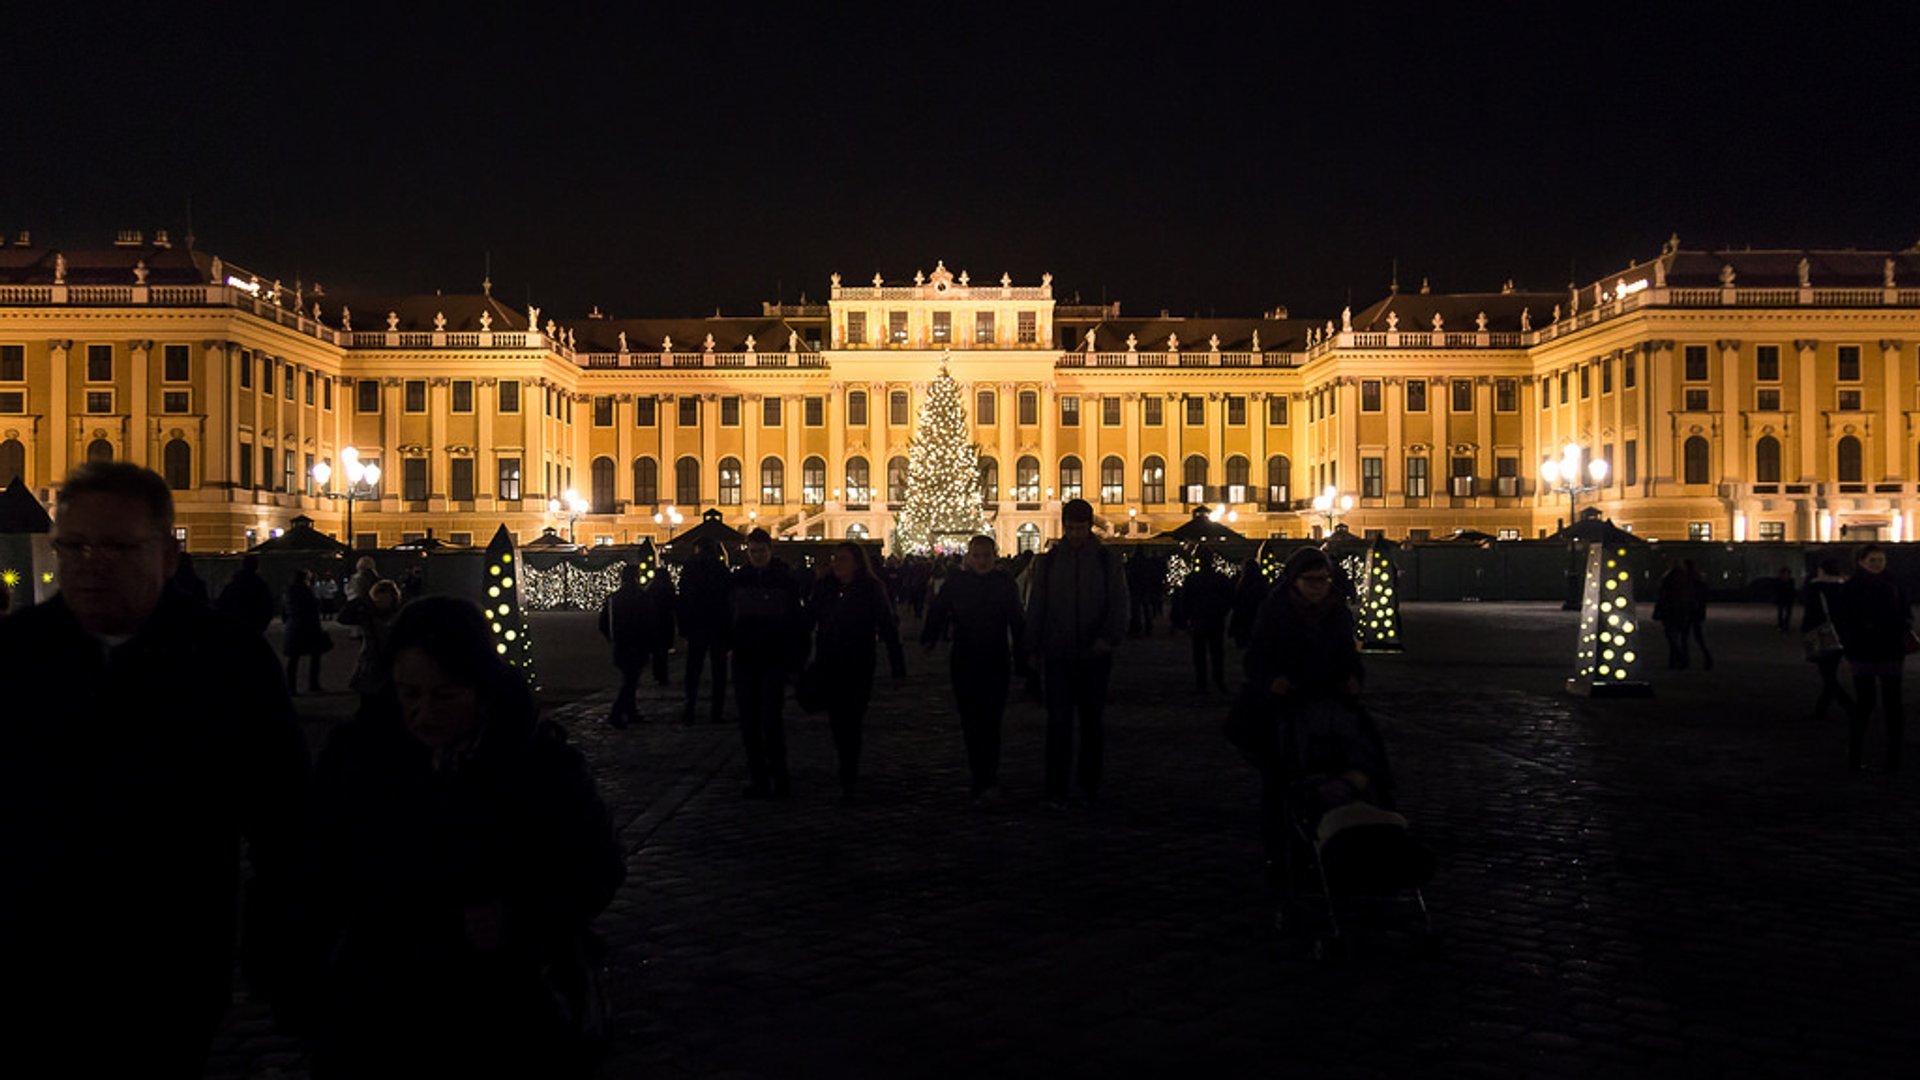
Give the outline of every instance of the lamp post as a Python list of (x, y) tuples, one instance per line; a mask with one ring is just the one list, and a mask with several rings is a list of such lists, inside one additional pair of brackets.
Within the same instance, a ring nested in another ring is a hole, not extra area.
[(1351, 494), (1340, 494), (1333, 485), (1328, 485), (1311, 502), (1312, 512), (1324, 516), (1326, 520), (1325, 531), (1328, 536), (1332, 533), (1337, 517), (1350, 511), (1356, 502)]
[(320, 489), (319, 494), (329, 499), (344, 499), (346, 503), (345, 533), (349, 548), (354, 547), (353, 514), (354, 504), (362, 499), (377, 499), (377, 487), (382, 471), (376, 462), (360, 462), (358, 449), (349, 445), (341, 449), (342, 474), (346, 482), (346, 491), (333, 493), (328, 487), (333, 471), (331, 465), (324, 460), (312, 465), (311, 476)]
[[(1580, 495), (1603, 488), (1610, 468), (1604, 458), (1593, 458), (1582, 468), (1583, 451), (1578, 444), (1570, 442), (1563, 447), (1560, 457), (1543, 459), (1540, 468), (1541, 481), (1547, 491), (1566, 494), (1569, 500), (1567, 528), (1577, 524), (1577, 500)], [(1567, 584), (1563, 610), (1579, 609), (1581, 576), (1575, 556), (1577, 541), (1569, 534), (1569, 559), (1566, 575)]]
[(560, 498), (549, 500), (548, 508), (550, 513), (558, 515), (564, 512), (568, 520), (569, 534), (569, 543), (577, 544), (575, 533), (575, 522), (590, 508), (590, 504), (575, 489), (569, 488), (564, 491)]
[(665, 525), (669, 533), (669, 543), (673, 538), (676, 528), (685, 520), (683, 515), (674, 505), (669, 505), (662, 512), (656, 512), (653, 518), (656, 526)]

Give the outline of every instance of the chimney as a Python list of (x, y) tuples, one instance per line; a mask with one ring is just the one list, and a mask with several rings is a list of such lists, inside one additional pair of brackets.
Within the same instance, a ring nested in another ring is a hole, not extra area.
[(117, 232), (114, 246), (118, 248), (139, 247), (144, 245), (144, 236), (141, 230), (123, 230)]

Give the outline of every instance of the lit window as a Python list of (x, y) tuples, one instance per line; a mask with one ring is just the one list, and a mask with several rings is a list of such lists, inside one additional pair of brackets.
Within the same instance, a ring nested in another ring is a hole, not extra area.
[(1037, 342), (1037, 313), (1033, 311), (1019, 311), (1016, 317), (1016, 334), (1017, 342), (1021, 344), (1032, 344)]
[(1778, 345), (1758, 345), (1756, 349), (1756, 377), (1758, 381), (1778, 381), (1780, 377), (1780, 349)]
[(996, 398), (994, 392), (987, 390), (981, 390), (976, 393), (976, 423), (980, 425), (992, 425), (996, 423)]
[(1712, 523), (1704, 521), (1689, 521), (1687, 525), (1688, 540), (1697, 541), (1711, 541), (1713, 537)]
[(1710, 392), (1706, 389), (1687, 389), (1684, 393), (1684, 407), (1686, 411), (1694, 412), (1699, 411), (1708, 411), (1710, 407)]
[(895, 344), (906, 344), (909, 338), (908, 329), (908, 312), (900, 310), (889, 312), (889, 340)]
[(889, 423), (894, 426), (907, 426), (910, 422), (910, 398), (908, 392), (904, 390), (894, 390), (889, 393)]
[(976, 344), (994, 344), (996, 337), (995, 316), (994, 312), (988, 311), (976, 312), (975, 340)]

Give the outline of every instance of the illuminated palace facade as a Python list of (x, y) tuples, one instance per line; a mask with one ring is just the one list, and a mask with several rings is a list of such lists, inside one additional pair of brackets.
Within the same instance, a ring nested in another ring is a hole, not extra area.
[[(356, 543), (384, 546), (425, 535), (481, 544), (503, 522), (525, 541), (550, 527), (585, 544), (667, 539), (708, 509), (784, 536), (888, 536), (905, 494), (908, 441), (928, 383), (943, 364), (961, 385), (982, 459), (979, 491), (1004, 546), (1032, 546), (1057, 533), (1060, 502), (1086, 497), (1109, 535), (1145, 537), (1180, 524), (1203, 505), (1250, 537), (1311, 535), (1337, 517), (1358, 532), (1436, 539), (1467, 529), (1510, 538), (1549, 536), (1569, 514), (1570, 493), (1543, 479), (1543, 461), (1579, 447), (1577, 501), (1648, 537), (1810, 541), (1913, 536), (1920, 471), (1920, 252), (1693, 252), (1671, 240), (1656, 257), (1562, 292), (1391, 290), (1368, 308), (1313, 317), (1147, 318), (1056, 302), (1051, 280), (973, 279), (939, 264), (903, 280), (831, 281), (825, 304), (765, 305), (757, 316), (694, 319), (556, 318), (502, 304), (486, 286), (468, 294), (385, 296), (278, 281), (157, 236), (124, 235), (112, 246), (60, 252), (15, 235), (0, 247), (0, 485), (19, 474), (44, 500), (72, 466), (91, 458), (129, 459), (161, 471), (176, 490), (182, 534), (191, 550), (241, 549), (306, 514), (335, 536), (346, 532), (346, 448), (383, 470), (352, 504)], [(1331, 517), (1308, 504), (1329, 487), (1339, 495)]]

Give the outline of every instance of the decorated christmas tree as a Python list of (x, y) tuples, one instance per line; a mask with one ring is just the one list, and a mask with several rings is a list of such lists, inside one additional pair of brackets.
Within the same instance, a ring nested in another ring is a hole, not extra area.
[(905, 504), (897, 519), (896, 550), (909, 554), (926, 554), (936, 549), (962, 548), (969, 537), (989, 529), (981, 504), (978, 474), (978, 447), (970, 441), (968, 425), (958, 386), (943, 364), (921, 407), (909, 445), (908, 483)]
[(512, 535), (503, 524), (489, 543), (485, 556), (486, 572), (483, 583), (482, 606), (493, 634), (496, 651), (526, 678), (529, 687), (537, 688), (529, 637), (520, 597), (522, 568)]

